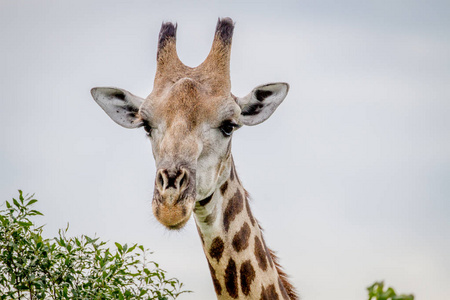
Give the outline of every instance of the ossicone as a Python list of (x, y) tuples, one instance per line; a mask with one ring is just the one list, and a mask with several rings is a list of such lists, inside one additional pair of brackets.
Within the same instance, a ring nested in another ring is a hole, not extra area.
[(231, 18), (228, 17), (220, 19), (219, 17), (216, 28), (216, 38), (220, 39), (223, 43), (227, 44), (231, 43), (234, 29), (234, 23)]
[(171, 41), (176, 42), (176, 38), (177, 24), (174, 24), (170, 22), (163, 22), (160, 30), (158, 44), (158, 50), (160, 50), (165, 47), (166, 43)]

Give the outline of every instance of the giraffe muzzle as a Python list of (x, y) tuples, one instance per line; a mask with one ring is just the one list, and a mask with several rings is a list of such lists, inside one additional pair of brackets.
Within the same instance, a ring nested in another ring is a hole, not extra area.
[(156, 175), (154, 195), (152, 203), (153, 212), (158, 221), (169, 229), (180, 229), (185, 225), (191, 216), (195, 201), (195, 173), (184, 167), (177, 168), (159, 168)]

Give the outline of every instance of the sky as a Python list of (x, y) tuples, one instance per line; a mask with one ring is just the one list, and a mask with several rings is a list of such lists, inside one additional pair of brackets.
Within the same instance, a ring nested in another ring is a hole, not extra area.
[(181, 61), (190, 66), (198, 66), (210, 50), (217, 18), (229, 16), (236, 22), (233, 40), (231, 63), (232, 93), (242, 97), (259, 84), (281, 81), (290, 83), (289, 95), (269, 120), (257, 126), (242, 128), (234, 134), (232, 151), (240, 178), (252, 197), (251, 208), (263, 227), (268, 246), (276, 251), (284, 268), (304, 300), (365, 299), (367, 286), (378, 280), (383, 280), (400, 292), (415, 294), (417, 300), (446, 299), (450, 291), (450, 7), (449, 1), (87, 1), (0, 1), (0, 198), (2, 202), (16, 196), (18, 189), (37, 195), (36, 209), (46, 214), (39, 219), (50, 238), (70, 222), (69, 235), (95, 235), (112, 242), (139, 243), (154, 251), (154, 258), (171, 276), (179, 278), (192, 293), (184, 295), (179, 299), (216, 299), (213, 286), (193, 219), (179, 232), (165, 230), (151, 214), (151, 205), (155, 168), (150, 145), (143, 130), (124, 129), (113, 122), (90, 97), (90, 88), (97, 86), (116, 86), (145, 98), (151, 92), (155, 69), (158, 32), (163, 21), (178, 22), (177, 47)]

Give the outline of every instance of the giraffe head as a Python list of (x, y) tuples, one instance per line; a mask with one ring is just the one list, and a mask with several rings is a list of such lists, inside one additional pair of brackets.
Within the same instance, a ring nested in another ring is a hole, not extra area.
[(91, 89), (92, 97), (114, 121), (123, 127), (130, 128), (144, 127), (151, 142), (157, 170), (152, 204), (154, 215), (162, 224), (171, 229), (180, 229), (189, 219), (196, 202), (208, 197), (229, 177), (231, 166), (231, 137), (233, 132), (243, 125), (255, 125), (265, 121), (285, 98), (289, 87), (287, 83), (274, 83), (258, 86), (245, 97), (239, 98), (231, 94), (230, 71), (230, 57), (231, 43), (234, 25), (231, 19), (225, 18), (218, 21), (211, 51), (204, 62), (195, 68), (186, 67), (179, 59), (176, 52), (176, 27), (171, 23), (163, 23), (159, 37), (157, 57), (157, 69), (152, 93), (144, 99), (118, 88), (100, 87)]

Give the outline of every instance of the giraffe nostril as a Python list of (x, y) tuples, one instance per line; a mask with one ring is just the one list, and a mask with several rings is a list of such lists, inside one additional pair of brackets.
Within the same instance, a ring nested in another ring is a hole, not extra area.
[(162, 169), (158, 170), (155, 182), (157, 188), (162, 192), (170, 188), (172, 188), (181, 192), (186, 189), (189, 183), (189, 175), (187, 170), (183, 168), (179, 169), (181, 170), (175, 171), (167, 169)]
[(188, 175), (186, 171), (184, 170), (182, 170), (180, 177), (179, 184), (179, 188), (182, 190), (184, 188), (188, 181)]
[(164, 188), (164, 182), (163, 171), (159, 170), (157, 174), (156, 183), (159, 188), (159, 189), (163, 190)]

